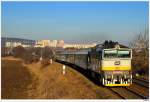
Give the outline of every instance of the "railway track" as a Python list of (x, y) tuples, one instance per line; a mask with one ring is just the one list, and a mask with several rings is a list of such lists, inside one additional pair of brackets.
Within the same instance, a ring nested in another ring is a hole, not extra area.
[(146, 82), (148, 83), (149, 81), (145, 79), (139, 78), (134, 77), (133, 79), (135, 79)]
[[(134, 77), (133, 81), (133, 84), (131, 86), (127, 87), (116, 87), (108, 88), (107, 86), (107, 90), (108, 89), (114, 93), (114, 95), (118, 96), (120, 99), (148, 99), (149, 97), (148, 82), (141, 80), (136, 79)], [(76, 70), (84, 75), (89, 79), (94, 82), (95, 81), (91, 80), (88, 76), (85, 75), (87, 74), (82, 73), (85, 71), (82, 71), (78, 70), (82, 68), (77, 68), (77, 66), (74, 66), (66, 62), (61, 61), (57, 61), (57, 62), (67, 65)]]
[(133, 84), (131, 86), (127, 87), (118, 87), (110, 88), (110, 90), (111, 90), (118, 96), (122, 99), (148, 99), (149, 97), (149, 82), (146, 80), (135, 78), (133, 78)]
[(122, 99), (147, 99), (149, 98), (144, 95), (140, 94), (137, 92), (133, 90), (129, 89), (125, 87), (116, 87), (112, 88), (108, 88), (112, 91), (118, 96)]
[(147, 80), (145, 80), (137, 78), (133, 78), (133, 83), (135, 83), (147, 88), (149, 88), (149, 81)]
[(113, 88), (107, 88), (111, 91), (117, 96), (121, 99), (126, 99), (123, 95)]
[(130, 88), (126, 87), (126, 89), (133, 93), (137, 94), (139, 96), (143, 99), (148, 99), (149, 98), (148, 94), (149, 93), (145, 91), (144, 93), (133, 89), (134, 88)]

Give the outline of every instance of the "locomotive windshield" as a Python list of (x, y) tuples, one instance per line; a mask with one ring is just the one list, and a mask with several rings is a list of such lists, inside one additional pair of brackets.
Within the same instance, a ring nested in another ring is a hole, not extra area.
[(129, 50), (104, 50), (104, 58), (130, 58), (131, 56), (131, 51)]
[(105, 50), (104, 53), (104, 57), (107, 58), (113, 58), (117, 57), (117, 50)]
[(122, 50), (118, 51), (118, 57), (121, 58), (130, 58), (131, 54), (130, 56), (130, 51), (120, 51)]

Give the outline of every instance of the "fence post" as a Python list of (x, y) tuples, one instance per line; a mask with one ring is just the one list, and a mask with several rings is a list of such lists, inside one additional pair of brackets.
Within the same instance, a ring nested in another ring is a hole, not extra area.
[(50, 64), (52, 64), (52, 59), (50, 59)]
[(66, 72), (65, 71), (66, 67), (67, 66), (63, 65), (63, 74), (64, 76)]

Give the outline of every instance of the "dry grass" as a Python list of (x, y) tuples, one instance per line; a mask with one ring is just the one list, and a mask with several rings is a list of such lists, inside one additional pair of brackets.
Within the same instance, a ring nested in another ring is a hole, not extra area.
[(117, 97), (113, 95), (110, 91), (103, 87), (99, 87), (94, 84), (83, 76), (74, 70), (68, 67), (66, 67), (66, 73), (64, 76), (62, 73), (62, 65), (58, 63), (54, 62), (50, 65), (44, 68), (41, 68), (41, 62), (29, 64), (28, 65), (22, 64), (22, 60), (16, 60), (13, 58), (7, 58), (3, 59), (2, 57), (2, 98), (6, 99), (11, 98), (16, 99), (20, 98), (37, 99), (98, 99), (117, 98)]
[(26, 90), (28, 85), (30, 84), (32, 80), (31, 81), (32, 77), (30, 74), (28, 70), (26, 70), (26, 67), (22, 65), (22, 62), (18, 60), (2, 60), (2, 98), (26, 98), (28, 94), (27, 94), (25, 90)]
[[(35, 98), (42, 98), (63, 99), (82, 99), (87, 98), (85, 99), (94, 98), (98, 98), (93, 89), (89, 88), (88, 84), (86, 87), (86, 85), (88, 80), (86, 80), (82, 77), (84, 76), (77, 75), (77, 72), (67, 67), (66, 73), (64, 76), (62, 73), (62, 65), (55, 62), (53, 64), (49, 66), (44, 68), (38, 67), (38, 64), (33, 64), (28, 66), (30, 71), (33, 72), (36, 76), (35, 80), (37, 80), (38, 78), (38, 83), (36, 83), (38, 87), (36, 88), (38, 89), (33, 90), (29, 93), (31, 93), (30, 95)], [(38, 94), (34, 95), (36, 94), (32, 94), (36, 92)], [(34, 69), (33, 67), (34, 65)], [(35, 82), (37, 81), (33, 81)], [(86, 81), (83, 81), (84, 80)]]

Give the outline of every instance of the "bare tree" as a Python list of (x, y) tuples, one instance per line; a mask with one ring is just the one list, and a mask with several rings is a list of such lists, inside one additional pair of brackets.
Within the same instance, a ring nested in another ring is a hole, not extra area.
[(143, 32), (141, 32), (137, 35), (135, 37), (129, 44), (130, 47), (134, 49), (144, 49), (148, 50), (149, 44), (149, 29), (147, 29)]
[(143, 32), (141, 32), (136, 36), (135, 37), (132, 41), (132, 43), (131, 41), (129, 45), (133, 50), (133, 60), (132, 62), (134, 70), (141, 70), (145, 73), (148, 73), (149, 71), (148, 72), (149, 68), (149, 29), (147, 29)]

